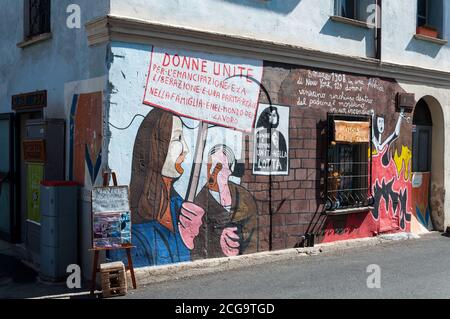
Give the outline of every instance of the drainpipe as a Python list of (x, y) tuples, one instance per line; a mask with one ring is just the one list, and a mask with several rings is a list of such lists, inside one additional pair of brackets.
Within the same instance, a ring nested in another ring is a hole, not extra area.
[(376, 0), (376, 10), (377, 10), (376, 15), (376, 19), (375, 40), (375, 57), (376, 59), (381, 61), (382, 47), (382, 27), (381, 29), (382, 23), (382, 0)]

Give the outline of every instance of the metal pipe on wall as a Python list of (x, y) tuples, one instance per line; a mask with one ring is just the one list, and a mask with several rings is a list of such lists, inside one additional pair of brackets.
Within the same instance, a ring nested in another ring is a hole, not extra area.
[(376, 59), (381, 60), (382, 50), (382, 28), (381, 30), (382, 22), (382, 0), (376, 0), (376, 10), (377, 10), (376, 15), (376, 19), (375, 40), (375, 55)]

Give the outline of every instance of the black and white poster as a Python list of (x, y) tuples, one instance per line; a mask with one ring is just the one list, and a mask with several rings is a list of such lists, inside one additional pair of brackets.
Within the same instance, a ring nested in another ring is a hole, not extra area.
[(260, 104), (258, 109), (257, 120), (255, 126), (254, 155), (253, 174), (258, 175), (289, 175), (289, 107), (274, 105)]

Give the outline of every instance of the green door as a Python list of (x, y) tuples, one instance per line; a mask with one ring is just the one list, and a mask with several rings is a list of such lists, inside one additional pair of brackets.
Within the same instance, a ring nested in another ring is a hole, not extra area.
[(14, 223), (13, 219), (14, 203), (14, 182), (13, 178), (14, 166), (14, 156), (13, 147), (14, 135), (13, 114), (0, 114), (0, 238), (10, 241), (13, 241), (13, 235)]

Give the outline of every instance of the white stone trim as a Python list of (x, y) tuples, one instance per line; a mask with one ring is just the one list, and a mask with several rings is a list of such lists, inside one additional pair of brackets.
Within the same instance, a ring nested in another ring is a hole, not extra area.
[(29, 46), (33, 45), (37, 43), (43, 42), (52, 38), (52, 33), (50, 32), (48, 33), (43, 33), (33, 37), (25, 39), (25, 40), (19, 43), (17, 43), (17, 47), (23, 49)]
[(396, 79), (407, 82), (418, 83), (439, 87), (450, 88), (450, 72), (429, 69), (380, 61), (372, 58), (342, 55), (310, 49), (292, 45), (262, 40), (257, 40), (252, 38), (193, 29), (115, 15), (108, 15), (86, 23), (89, 45), (91, 46), (113, 41), (181, 47), (185, 47), (210, 52), (235, 55), (277, 62), (294, 64), (327, 69)]
[(448, 41), (444, 39), (436, 38), (420, 34), (415, 34), (414, 36), (416, 39), (429, 42), (443, 46), (447, 44), (448, 42)]
[(335, 22), (342, 23), (358, 27), (369, 29), (375, 29), (376, 27), (376, 25), (368, 23), (367, 22), (354, 19), (352, 19), (336, 15), (332, 15), (334, 16), (330, 16), (330, 20), (331, 20)]

